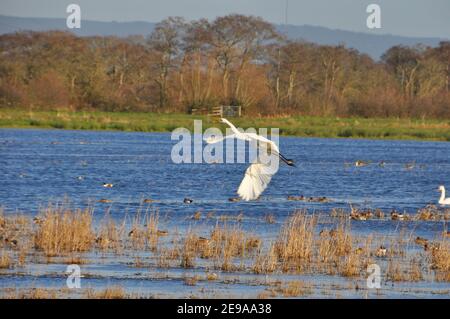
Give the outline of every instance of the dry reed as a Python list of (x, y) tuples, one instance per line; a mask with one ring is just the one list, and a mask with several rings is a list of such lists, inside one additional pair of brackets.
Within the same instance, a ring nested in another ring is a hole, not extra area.
[(38, 229), (34, 234), (33, 240), (35, 248), (43, 251), (48, 256), (53, 256), (73, 252), (85, 252), (92, 248), (95, 241), (95, 236), (92, 227), (92, 211), (88, 209), (72, 211), (49, 207), (45, 211), (42, 217), (43, 221), (38, 225)]

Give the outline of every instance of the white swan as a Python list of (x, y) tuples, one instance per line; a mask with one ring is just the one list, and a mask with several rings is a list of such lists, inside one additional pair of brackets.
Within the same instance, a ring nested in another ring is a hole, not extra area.
[[(244, 177), (237, 191), (238, 195), (244, 200), (248, 201), (257, 199), (265, 189), (269, 183), (273, 175), (276, 173), (269, 163), (255, 162), (250, 165), (247, 169)], [(293, 160), (287, 159), (281, 154), (280, 154), (278, 146), (272, 141), (255, 133), (245, 133), (241, 132), (230, 122), (226, 118), (221, 118), (221, 122), (227, 124), (233, 132), (233, 134), (222, 137), (211, 137), (204, 140), (210, 144), (220, 142), (225, 139), (232, 138), (240, 139), (245, 141), (252, 142), (256, 141), (258, 143), (258, 147), (265, 150), (269, 155), (277, 156), (289, 166), (295, 166)]]
[(445, 192), (445, 188), (443, 185), (439, 186), (438, 191), (442, 192), (438, 203), (442, 205), (450, 205), (450, 196), (449, 198), (445, 198), (446, 193)]

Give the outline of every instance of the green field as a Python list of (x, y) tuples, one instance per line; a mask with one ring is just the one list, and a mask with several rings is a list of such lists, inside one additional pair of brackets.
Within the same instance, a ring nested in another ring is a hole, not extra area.
[[(280, 135), (291, 136), (314, 137), (330, 137), (382, 139), (404, 139), (450, 141), (450, 120), (441, 121), (435, 120), (407, 119), (387, 119), (375, 118), (367, 119), (363, 118), (305, 117), (295, 116), (295, 117), (261, 118), (242, 118), (232, 119), (236, 126), (244, 128), (253, 127), (280, 128)], [(202, 119), (204, 129), (210, 126), (218, 126), (224, 128), (222, 124), (218, 124), (217, 119), (211, 119), (205, 116), (196, 116), (180, 114), (134, 113), (47, 111), (28, 111), (17, 109), (9, 109), (1, 108), (0, 113), (0, 128), (43, 128), (89, 130), (105, 130), (155, 132), (170, 132), (178, 127), (184, 127), (193, 130), (193, 119)]]

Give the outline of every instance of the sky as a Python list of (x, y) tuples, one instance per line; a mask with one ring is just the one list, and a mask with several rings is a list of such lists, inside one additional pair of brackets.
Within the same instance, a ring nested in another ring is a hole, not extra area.
[[(370, 33), (400, 35), (418, 37), (438, 37), (450, 39), (450, 0), (0, 0), (0, 14), (24, 17), (42, 17), (67, 18), (66, 8), (70, 3), (80, 4), (82, 19), (102, 21), (142, 21), (157, 22), (169, 16), (182, 16), (189, 20), (201, 18), (213, 19), (214, 17), (233, 13), (260, 16), (271, 22), (280, 24), (285, 22), (286, 16), (286, 2), (288, 3), (287, 18), (288, 24), (299, 25), (307, 24), (337, 29)], [(366, 25), (367, 16), (366, 7), (371, 3), (378, 4), (381, 8), (381, 29), (368, 29)]]

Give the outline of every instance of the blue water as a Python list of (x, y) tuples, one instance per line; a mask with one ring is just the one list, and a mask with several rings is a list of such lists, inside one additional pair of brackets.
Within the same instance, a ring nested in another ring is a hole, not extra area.
[[(25, 214), (35, 214), (50, 202), (60, 202), (67, 198), (73, 206), (84, 207), (88, 204), (94, 205), (96, 218), (102, 219), (104, 211), (110, 211), (113, 217), (121, 220), (125, 212), (133, 214), (141, 206), (144, 198), (157, 200), (149, 206), (160, 210), (160, 229), (169, 229), (169, 234), (194, 226), (198, 232), (209, 232), (218, 219), (204, 219), (207, 212), (215, 212), (216, 216), (225, 215), (236, 216), (243, 213), (242, 227), (263, 238), (275, 239), (285, 217), (296, 209), (306, 208), (311, 212), (322, 212), (325, 216), (334, 207), (349, 209), (350, 205), (383, 209), (387, 213), (392, 209), (413, 213), (430, 203), (437, 204), (438, 196), (437, 187), (442, 184), (450, 186), (450, 142), (382, 141), (342, 139), (280, 138), (280, 148), (285, 156), (295, 160), (297, 168), (282, 165), (259, 200), (250, 202), (230, 202), (243, 177), (247, 164), (174, 164), (171, 159), (171, 151), (176, 142), (171, 140), (170, 134), (78, 131), (1, 129), (0, 134), (0, 205), (7, 213), (20, 211)], [(140, 270), (129, 265), (115, 256), (106, 261), (94, 255), (92, 263), (84, 266), (83, 271), (96, 275), (82, 285), (100, 287), (117, 282), (128, 289), (149, 292), (159, 291), (161, 295), (188, 295), (194, 289), (182, 284), (186, 270), (170, 269), (177, 279), (147, 280), (137, 276), (137, 272), (147, 274), (148, 269)], [(395, 235), (399, 230), (414, 231), (414, 235), (433, 239), (443, 231), (443, 222), (394, 222), (387, 218), (352, 222), (352, 232), (366, 234), (371, 233)], [(65, 286), (65, 265), (31, 264), (26, 266), (27, 277), (16, 277), (13, 270), (8, 270), (12, 275), (0, 282), (0, 287)], [(289, 195), (324, 196), (332, 200), (328, 203), (312, 203), (286, 200)], [(264, 289), (256, 285), (233, 285), (233, 293), (246, 295)], [(448, 289), (448, 285), (426, 282), (423, 294), (430, 296), (426, 289)], [(390, 296), (404, 297), (409, 293), (387, 288), (386, 293)], [(357, 160), (372, 161), (369, 166), (356, 168), (353, 164)], [(270, 213), (276, 217), (276, 224), (268, 224), (263, 217)], [(201, 211), (203, 220), (197, 222), (190, 218), (195, 211)], [(185, 196), (194, 199), (192, 204), (183, 204)], [(408, 170), (404, 165), (415, 161), (415, 168)], [(113, 203), (99, 203), (98, 199), (110, 199)], [(104, 188), (102, 183), (113, 183), (114, 187)], [(223, 293), (232, 292), (227, 284)], [(377, 164), (381, 161), (387, 162), (383, 168)], [(411, 293), (415, 298), (422, 293)], [(325, 223), (318, 227), (330, 227)], [(353, 296), (361, 297), (355, 291)], [(344, 291), (336, 291), (345, 296)], [(414, 245), (411, 249), (420, 249)]]
[[(171, 148), (177, 142), (170, 139), (170, 134), (76, 131), (2, 129), (0, 133), (0, 204), (8, 211), (36, 212), (38, 206), (67, 197), (77, 206), (103, 198), (112, 199), (116, 209), (138, 207), (142, 198), (150, 198), (158, 201), (155, 206), (172, 212), (187, 213), (199, 209), (221, 211), (244, 211), (249, 215), (270, 211), (280, 214), (291, 211), (296, 208), (309, 208), (326, 211), (333, 207), (348, 207), (349, 203), (358, 204), (368, 207), (414, 211), (430, 203), (436, 203), (439, 194), (436, 190), (438, 185), (445, 184), (450, 188), (450, 144), (445, 142), (391, 141), (301, 138), (280, 138), (280, 148), (286, 156), (295, 160), (297, 168), (282, 165), (259, 201), (230, 203), (227, 198), (234, 197), (247, 165), (243, 164), (174, 164), (171, 160)], [(325, 196), (331, 199), (331, 203), (324, 204), (287, 201), (287, 195), (302, 195), (307, 196)], [(359, 159), (373, 162), (367, 167), (356, 167), (344, 163), (353, 163)], [(182, 202), (185, 197), (193, 198), (194, 203), (188, 206)], [(403, 165), (415, 161), (415, 168), (409, 170)], [(103, 188), (102, 183), (114, 183), (114, 188)], [(386, 161), (385, 167), (377, 166), (380, 161)]]

